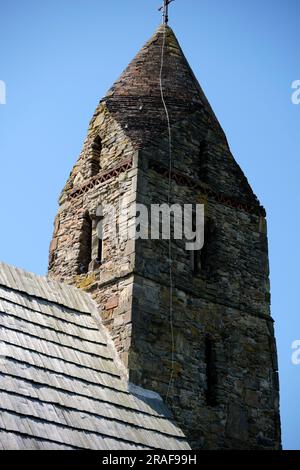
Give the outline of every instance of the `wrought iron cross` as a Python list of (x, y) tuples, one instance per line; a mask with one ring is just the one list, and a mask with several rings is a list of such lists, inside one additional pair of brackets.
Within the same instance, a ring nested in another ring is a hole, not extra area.
[(163, 20), (163, 24), (168, 25), (169, 17), (169, 4), (176, 0), (164, 0), (164, 4), (161, 8), (160, 6), (159, 12), (160, 11), (164, 12), (162, 14)]

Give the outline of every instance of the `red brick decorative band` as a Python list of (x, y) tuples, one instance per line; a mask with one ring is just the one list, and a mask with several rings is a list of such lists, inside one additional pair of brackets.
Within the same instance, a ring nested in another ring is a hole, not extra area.
[[(198, 181), (197, 181), (178, 172), (172, 171), (172, 180), (176, 182), (179, 186), (187, 186), (187, 187), (200, 190), (203, 195), (214, 198), (216, 201), (229, 206), (246, 212), (252, 214), (254, 214), (265, 217), (266, 213), (265, 209), (260, 205), (255, 206), (248, 204), (243, 203), (236, 199), (221, 193), (217, 193), (217, 192), (211, 189), (206, 187)], [(154, 161), (149, 161), (149, 168), (164, 177), (169, 178), (169, 169), (159, 163)]]
[(81, 186), (76, 188), (70, 192), (69, 197), (70, 199), (74, 199), (81, 195), (85, 194), (87, 192), (92, 189), (97, 185), (108, 181), (119, 176), (122, 173), (132, 168), (132, 158), (128, 158), (130, 159), (123, 160), (121, 164), (111, 169), (104, 172), (100, 173), (96, 176), (90, 179), (88, 182)]
[[(245, 211), (245, 212), (265, 217), (266, 215), (265, 209), (261, 206), (255, 206), (243, 203), (236, 199), (208, 188), (199, 182), (178, 172), (172, 171), (172, 180), (176, 182), (179, 186), (185, 186), (191, 188), (200, 190), (202, 194), (208, 197), (213, 197), (216, 201), (234, 208)], [(97, 185), (108, 181), (119, 176), (122, 173), (132, 168), (132, 158), (123, 160), (121, 164), (92, 178), (86, 183), (70, 192), (69, 197), (70, 199), (74, 199), (84, 194)], [(169, 176), (169, 169), (157, 162), (150, 161), (149, 168), (167, 179)]]

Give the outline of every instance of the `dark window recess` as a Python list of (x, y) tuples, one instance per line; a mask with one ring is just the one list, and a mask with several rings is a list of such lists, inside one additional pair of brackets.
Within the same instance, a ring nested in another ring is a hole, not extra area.
[(205, 219), (204, 236), (204, 245), (201, 251), (201, 267), (204, 271), (208, 271), (215, 263), (215, 258), (214, 256), (216, 248), (216, 227), (215, 222), (211, 219)]
[[(201, 270), (201, 250), (195, 250), (191, 251), (191, 265), (192, 271), (195, 276), (199, 274)], [(197, 214), (193, 213), (192, 220), (192, 228), (193, 232), (196, 232), (196, 215)]]
[(90, 263), (92, 259), (92, 220), (88, 214), (86, 214), (83, 220), (82, 229), (80, 239), (80, 245), (78, 265), (78, 274), (83, 274), (88, 272)]
[(91, 146), (90, 168), (90, 173), (92, 177), (97, 175), (99, 172), (101, 168), (101, 160), (102, 142), (100, 136), (97, 136), (94, 140)]
[(207, 142), (204, 140), (202, 140), (200, 144), (200, 161), (202, 156), (203, 157), (205, 154), (207, 147)]
[[(199, 250), (195, 250), (191, 251), (191, 266), (194, 276), (197, 276), (199, 273), (200, 275), (201, 267), (201, 261), (200, 257), (201, 251)], [(192, 228), (193, 232), (196, 232), (197, 227), (196, 224), (196, 215), (197, 214), (193, 213), (192, 224)]]
[(216, 358), (216, 354), (214, 341), (208, 336), (205, 339), (205, 352), (206, 374), (206, 393), (205, 391), (206, 398), (206, 402), (208, 406), (217, 406), (217, 395), (216, 391), (217, 387), (217, 377)]
[[(204, 234), (204, 244), (201, 250), (196, 251), (192, 251), (191, 254), (192, 259), (191, 261), (192, 269), (194, 276), (198, 275), (202, 272), (207, 274), (211, 267), (212, 261), (211, 262), (215, 249), (215, 231), (216, 231), (214, 222), (210, 219), (205, 219)], [(192, 230), (195, 230), (194, 226)]]
[(103, 241), (102, 239), (98, 239), (98, 250), (97, 257), (97, 261), (100, 265), (102, 263), (103, 249)]
[(193, 275), (196, 276), (200, 274), (201, 270), (201, 251), (199, 250), (195, 250), (191, 252), (191, 264)]
[(204, 244), (202, 249), (199, 253), (199, 263), (203, 271), (208, 271), (209, 259), (210, 245), (212, 240), (211, 239), (211, 235), (210, 230), (208, 226), (208, 222), (205, 223), (204, 234)]
[[(97, 247), (97, 258), (96, 256), (97, 263), (101, 264), (103, 260), (103, 221), (104, 217), (103, 216), (99, 216), (101, 217), (98, 217), (97, 226), (97, 240), (98, 238)], [(99, 235), (101, 235), (100, 239), (99, 236)], [(100, 228), (99, 226), (100, 223)]]
[[(202, 249), (201, 250), (197, 250), (191, 251), (191, 266), (194, 277), (195, 276), (199, 275), (204, 268), (205, 260), (205, 244), (210, 241), (208, 240), (206, 232), (204, 234), (204, 245)], [(194, 212), (192, 220), (192, 226), (193, 232), (196, 232), (196, 215)], [(204, 230), (205, 232), (206, 224), (206, 220)]]

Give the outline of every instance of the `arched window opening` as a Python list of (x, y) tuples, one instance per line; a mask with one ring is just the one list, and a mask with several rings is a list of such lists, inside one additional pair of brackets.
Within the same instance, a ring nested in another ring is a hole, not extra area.
[(205, 394), (206, 398), (206, 402), (208, 406), (217, 406), (217, 378), (216, 355), (215, 344), (211, 337), (207, 335), (205, 339), (205, 353), (206, 375), (206, 390)]
[(92, 220), (89, 214), (87, 212), (84, 217), (81, 231), (80, 242), (79, 258), (78, 269), (78, 274), (83, 274), (89, 272), (89, 266), (91, 262), (92, 258)]

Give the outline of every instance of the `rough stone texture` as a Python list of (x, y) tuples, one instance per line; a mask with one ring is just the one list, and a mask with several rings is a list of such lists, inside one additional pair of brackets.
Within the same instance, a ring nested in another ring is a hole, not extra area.
[[(172, 182), (169, 196), (169, 146), (166, 119), (161, 100), (159, 81), (163, 35), (164, 30), (161, 26), (100, 103), (92, 120), (82, 153), (62, 194), (50, 252), (49, 275), (91, 292), (98, 305), (103, 322), (111, 334), (131, 382), (160, 393), (166, 400), (193, 447), (207, 449), (277, 449), (281, 446), (279, 407), (278, 367), (273, 322), (270, 313), (270, 297), (267, 236), (265, 213), (230, 151), (225, 135), (190, 68), (171, 29), (166, 28), (166, 44), (163, 84), (172, 127)], [(80, 254), (83, 236), (83, 219), (87, 211), (93, 219), (97, 205), (111, 204), (116, 208), (119, 236), (125, 231), (119, 219), (118, 202), (121, 195), (128, 208), (134, 209), (135, 202), (147, 205), (170, 202), (184, 204), (205, 203), (205, 216), (215, 227), (205, 243), (205, 264), (196, 277), (191, 268), (191, 254), (185, 250), (184, 241), (172, 241), (174, 349), (171, 333), (169, 255), (168, 241), (109, 238), (108, 227), (104, 227), (104, 256), (101, 266), (93, 259), (87, 273), (80, 273)], [(92, 145), (98, 135), (102, 141), (101, 155), (95, 155)], [(91, 176), (95, 167), (95, 158), (100, 158), (99, 174)], [(205, 347), (209, 338), (212, 350), (210, 361)], [(207, 398), (213, 389), (213, 401)]]

